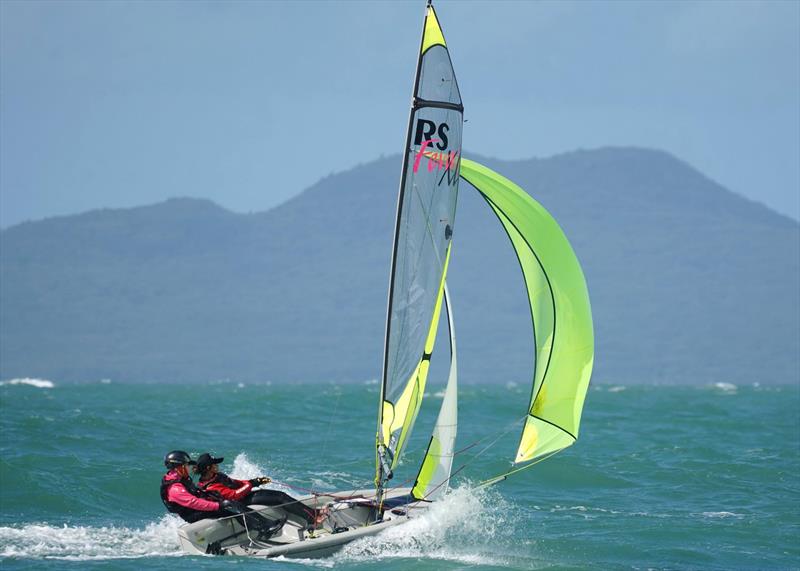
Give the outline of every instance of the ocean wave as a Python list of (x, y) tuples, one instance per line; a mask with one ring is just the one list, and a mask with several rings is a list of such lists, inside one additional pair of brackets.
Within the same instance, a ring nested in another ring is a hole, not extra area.
[(314, 490), (319, 491), (339, 490), (344, 488), (357, 487), (364, 487), (363, 478), (355, 477), (351, 473), (335, 471), (320, 471), (311, 480)]
[(711, 386), (715, 389), (725, 394), (732, 394), (737, 392), (739, 388), (735, 384), (727, 382), (716, 382)]
[[(597, 514), (622, 515), (622, 512), (604, 508), (583, 506), (584, 505), (568, 506), (555, 505), (548, 509), (550, 513), (558, 513), (562, 512), (571, 513), (575, 513), (586, 520), (600, 518), (601, 516)], [(538, 506), (534, 506), (534, 509), (543, 509)]]
[(157, 522), (150, 523), (143, 529), (110, 526), (106, 527), (74, 526), (52, 526), (45, 523), (34, 523), (8, 527), (0, 527), (0, 558), (12, 558), (57, 559), (75, 561), (114, 559), (125, 559), (158, 556), (181, 556), (177, 535), (177, 527), (183, 523), (177, 516), (167, 515)]
[(699, 514), (693, 514), (695, 515), (699, 515), (705, 518), (718, 519), (733, 518), (738, 519), (742, 519), (745, 515), (726, 511), (719, 511), (717, 512), (703, 512)]
[(580, 505), (570, 506), (564, 506), (556, 504), (552, 506), (545, 506), (535, 505), (531, 508), (536, 511), (547, 511), (551, 513), (562, 513), (567, 514), (574, 513), (580, 516), (584, 519), (594, 519), (601, 516), (596, 514), (607, 514), (611, 516), (636, 517), (653, 518), (661, 519), (678, 517), (677, 514), (660, 513), (639, 511), (633, 511), (617, 510), (608, 508), (594, 507)]
[(6, 381), (0, 381), (0, 386), (15, 385), (25, 385), (32, 386), (38, 388), (54, 388), (55, 384), (50, 380), (31, 378), (16, 378)]

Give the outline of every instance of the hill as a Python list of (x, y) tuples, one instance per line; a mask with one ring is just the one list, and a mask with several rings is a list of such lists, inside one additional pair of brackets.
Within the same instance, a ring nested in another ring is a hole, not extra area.
[[(388, 270), (400, 158), (395, 155), (328, 177), (281, 206), (263, 213), (235, 214), (204, 200), (184, 198), (132, 209), (104, 210), (16, 225), (0, 232), (0, 378), (34, 376), (63, 381), (113, 380), (170, 382), (227, 379), (250, 381), (366, 380), (380, 377)], [(662, 152), (630, 148), (609, 148), (523, 161), (482, 161), (521, 185), (558, 219), (583, 265), (592, 301), (597, 341), (595, 379), (604, 382), (781, 382), (797, 382), (800, 336), (800, 224), (726, 190), (676, 158)], [(469, 186), (462, 184), (449, 282), (457, 320), (461, 377), (466, 382), (527, 382), (532, 356), (528, 313), (516, 260), (493, 214)]]

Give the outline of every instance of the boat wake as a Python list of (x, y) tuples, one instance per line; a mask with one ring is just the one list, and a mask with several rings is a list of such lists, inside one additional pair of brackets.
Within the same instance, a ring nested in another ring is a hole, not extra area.
[[(520, 566), (520, 554), (514, 555), (515, 522), (520, 520), (517, 508), (506, 501), (495, 491), (485, 489), (477, 490), (464, 486), (449, 492), (443, 499), (432, 505), (426, 514), (401, 525), (390, 528), (378, 535), (353, 542), (331, 557), (322, 559), (281, 559), (287, 562), (319, 568), (339, 567), (379, 560), (422, 559), (453, 562), (472, 565), (486, 565), (513, 568), (531, 568), (529, 558)], [(184, 556), (177, 541), (177, 529), (183, 522), (175, 516), (167, 515), (143, 528), (108, 526), (57, 526), (46, 523), (35, 523), (0, 527), (0, 559), (39, 559), (73, 561), (91, 561)]]
[(9, 527), (0, 527), (0, 558), (57, 559), (71, 561), (83, 561), (147, 557), (180, 556), (176, 530), (182, 522), (175, 516), (166, 515), (159, 521), (149, 524), (143, 529), (110, 526), (106, 527), (74, 526), (52, 526), (45, 523), (35, 523)]
[(384, 559), (420, 558), (480, 565), (509, 566), (513, 548), (509, 538), (514, 537), (515, 508), (507, 502), (496, 492), (485, 489), (478, 490), (463, 486), (449, 492), (444, 498), (431, 506), (425, 515), (398, 526), (390, 528), (378, 535), (361, 539), (347, 545), (331, 558), (322, 560), (302, 560), (307, 564), (323, 567), (335, 567)]

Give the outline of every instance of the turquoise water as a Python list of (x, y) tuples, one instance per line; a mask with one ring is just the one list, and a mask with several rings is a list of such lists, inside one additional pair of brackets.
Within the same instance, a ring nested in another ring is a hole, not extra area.
[[(261, 560), (184, 556), (177, 549), (175, 517), (166, 515), (158, 495), (163, 453), (174, 448), (225, 455), (224, 469), (238, 477), (272, 476), (283, 489), (332, 490), (368, 486), (372, 476), (377, 383), (347, 385), (247, 385), (220, 383), (203, 386), (120, 385), (111, 383), (42, 387), (7, 383), (0, 387), (2, 446), (0, 457), (0, 566), (4, 569), (172, 569), (176, 565), (198, 569), (484, 569), (800, 569), (800, 390), (796, 387), (736, 387), (724, 384), (693, 388), (672, 386), (626, 387), (598, 385), (589, 390), (579, 443), (559, 455), (488, 490), (476, 491), (474, 482), (507, 469), (520, 429), (512, 420), (523, 415), (529, 389), (521, 386), (461, 386), (459, 446), (490, 436), (456, 457), (456, 467), (467, 463), (451, 495), (429, 517), (353, 545), (330, 559), (315, 561)], [(428, 397), (411, 446), (425, 443), (442, 395)], [(414, 477), (418, 451), (410, 455), (394, 482)], [(500, 436), (496, 444), (484, 452), (485, 444)]]

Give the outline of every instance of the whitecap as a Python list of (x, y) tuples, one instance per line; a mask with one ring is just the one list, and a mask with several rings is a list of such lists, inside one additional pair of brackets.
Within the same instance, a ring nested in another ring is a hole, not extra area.
[(445, 390), (441, 390), (434, 393), (433, 397), (436, 398), (440, 399), (444, 398), (445, 394)]
[(0, 381), (0, 386), (11, 385), (25, 385), (32, 386), (38, 388), (54, 388), (55, 384), (50, 380), (31, 378), (16, 378), (6, 381)]
[(613, 393), (621, 392), (627, 389), (626, 388), (625, 386), (617, 385), (618, 386), (613, 386), (609, 388), (608, 387), (608, 392)]
[(744, 515), (726, 511), (721, 511), (717, 512), (702, 512), (700, 515), (707, 518), (719, 519), (732, 518), (740, 519), (744, 517)]
[(725, 382), (717, 382), (713, 384), (713, 388), (714, 388), (725, 393), (733, 393), (737, 392), (738, 388), (736, 384)]

